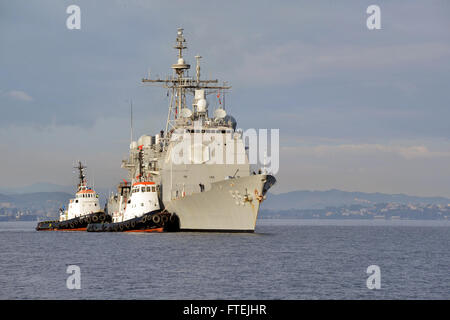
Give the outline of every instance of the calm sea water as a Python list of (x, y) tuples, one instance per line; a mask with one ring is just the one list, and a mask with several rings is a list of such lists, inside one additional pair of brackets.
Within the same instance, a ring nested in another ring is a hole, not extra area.
[[(200, 233), (128, 234), (118, 233), (53, 232), (35, 232), (35, 222), (0, 222), (0, 299), (450, 299), (450, 221), (340, 221), (318, 220), (262, 220), (258, 222), (255, 234)], [(70, 290), (66, 288), (67, 265), (79, 265), (81, 272), (81, 290)], [(381, 272), (381, 290), (369, 290), (366, 285), (368, 265), (379, 265)]]

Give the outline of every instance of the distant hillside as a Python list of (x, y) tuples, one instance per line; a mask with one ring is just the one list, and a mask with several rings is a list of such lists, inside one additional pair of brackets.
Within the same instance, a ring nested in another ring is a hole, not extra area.
[(42, 192), (57, 192), (74, 193), (76, 188), (75, 186), (66, 186), (49, 183), (36, 183), (31, 185), (20, 187), (16, 187), (10, 188), (0, 187), (0, 193), (8, 195), (15, 194), (24, 194)]
[(326, 191), (296, 191), (278, 194), (268, 194), (267, 200), (263, 203), (262, 208), (265, 210), (278, 210), (301, 209), (323, 209), (327, 207), (336, 207), (354, 205), (365, 205), (369, 206), (376, 203), (393, 203), (406, 204), (410, 203), (441, 204), (446, 205), (450, 203), (450, 199), (441, 197), (420, 197), (401, 194), (368, 193), (358, 192), (348, 192), (333, 189)]
[[(34, 193), (14, 194), (7, 194), (9, 195), (0, 194), (0, 220), (13, 219), (17, 216), (22, 216), (21, 220), (25, 216), (48, 217), (56, 217), (59, 213), (59, 208), (68, 206), (69, 200), (73, 198), (74, 194), (62, 192), (32, 192)], [(103, 208), (105, 200), (100, 197), (100, 204)]]
[[(443, 212), (437, 207), (429, 208), (425, 205), (443, 205), (448, 211), (450, 199), (441, 197), (420, 197), (401, 194), (394, 194), (351, 192), (336, 190), (326, 191), (295, 191), (276, 195), (271, 193), (263, 203), (261, 209), (269, 214), (284, 212), (283, 216), (291, 215), (300, 216), (329, 215), (333, 212), (344, 215), (348, 212), (359, 215), (366, 212), (363, 208), (372, 208), (368, 211), (382, 215), (385, 209), (395, 215), (399, 212), (413, 212), (416, 216), (418, 211), (424, 212), (432, 210), (436, 214), (447, 215), (447, 211)], [(41, 192), (0, 194), (0, 216), (13, 216), (21, 212), (27, 215), (32, 214), (39, 216), (57, 216), (59, 207), (66, 206), (74, 195), (72, 189), (68, 192)], [(419, 204), (424, 204), (417, 209), (412, 206), (407, 207), (385, 206), (379, 206), (379, 204), (396, 204), (400, 205)], [(53, 188), (60, 189), (65, 187), (47, 184), (45, 188), (40, 184), (43, 190), (48, 190)], [(105, 194), (100, 194), (100, 204), (103, 208), (106, 201)], [(299, 210), (322, 210), (328, 209), (324, 212), (317, 212), (313, 211), (299, 212)], [(40, 186), (35, 185), (30, 190)], [(358, 206), (353, 208), (350, 206)]]
[(33, 193), (9, 195), (8, 197), (12, 199), (15, 204), (17, 208), (41, 208), (49, 206), (51, 204), (57, 204), (55, 205), (64, 204), (66, 207), (69, 200), (74, 196), (70, 194), (62, 192), (37, 192)]
[[(36, 183), (31, 185), (19, 187), (10, 188), (0, 187), (0, 194), (3, 194), (3, 196), (18, 195), (37, 193), (67, 193), (73, 195), (76, 191), (76, 186), (74, 185), (69, 186), (59, 185), (51, 183)], [(110, 191), (115, 191), (115, 188), (107, 188), (95, 187), (96, 192), (101, 196), (106, 197)]]
[(59, 206), (66, 205), (73, 196), (70, 194), (62, 192), (39, 192), (35, 193), (21, 194), (6, 195), (0, 194), (0, 202), (4, 204), (9, 203), (11, 207), (22, 209), (44, 209), (49, 207), (54, 208), (55, 206)]
[(7, 203), (12, 202), (15, 200), (9, 196), (2, 194), (0, 194), (0, 203)]

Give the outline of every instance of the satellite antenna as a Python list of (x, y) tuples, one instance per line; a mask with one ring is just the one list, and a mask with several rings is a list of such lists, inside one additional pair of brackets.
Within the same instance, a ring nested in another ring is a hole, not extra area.
[(214, 110), (214, 118), (217, 119), (223, 119), (227, 114), (225, 110), (221, 108)]
[(192, 111), (190, 109), (186, 108), (182, 108), (180, 113), (181, 115), (181, 117), (186, 118), (190, 118), (192, 115)]

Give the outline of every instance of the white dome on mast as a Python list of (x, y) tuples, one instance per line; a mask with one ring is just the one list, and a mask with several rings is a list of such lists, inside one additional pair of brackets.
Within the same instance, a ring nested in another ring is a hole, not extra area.
[(207, 111), (208, 103), (206, 99), (202, 98), (201, 99), (197, 101), (197, 111), (200, 112), (205, 112)]

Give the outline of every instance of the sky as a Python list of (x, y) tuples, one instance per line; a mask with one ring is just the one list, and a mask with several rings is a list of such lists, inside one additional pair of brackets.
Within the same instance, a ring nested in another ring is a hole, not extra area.
[[(49, 1), (0, 1), (0, 187), (19, 187), (41, 182), (69, 185), (76, 182), (72, 167), (77, 160), (86, 161), (87, 172), (99, 187), (112, 188), (127, 174), (119, 165), (127, 157), (130, 139), (129, 102), (133, 101), (134, 135), (157, 134), (165, 125), (168, 103), (165, 89), (145, 86), (139, 81), (150, 72), (156, 77), (171, 74), (170, 65), (176, 62), (176, 52), (173, 48), (178, 26), (183, 28), (188, 47), (185, 57), (194, 67), (196, 54), (202, 55), (202, 76), (228, 82), (233, 87), (227, 97), (227, 111), (237, 119), (239, 129), (280, 129), (280, 167), (274, 192), (339, 189), (349, 191), (400, 193), (423, 196), (450, 196), (450, 1), (331, 1), (146, 1), (142, 0), (114, 1)], [(81, 8), (81, 30), (68, 30), (66, 8), (73, 3)], [(369, 30), (366, 25), (368, 5), (377, 4), (381, 11), (381, 30)]]

